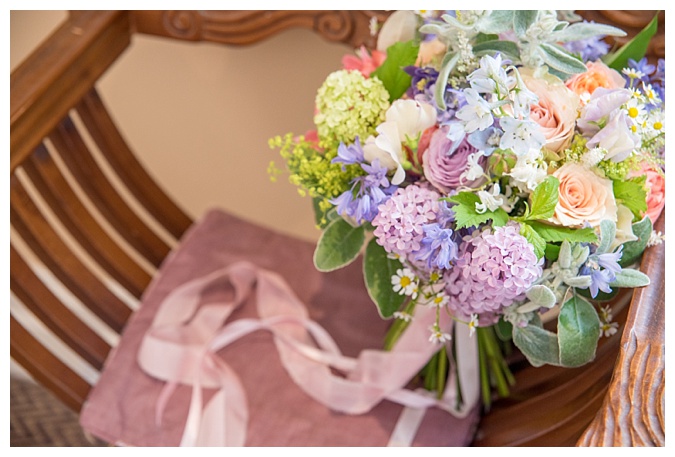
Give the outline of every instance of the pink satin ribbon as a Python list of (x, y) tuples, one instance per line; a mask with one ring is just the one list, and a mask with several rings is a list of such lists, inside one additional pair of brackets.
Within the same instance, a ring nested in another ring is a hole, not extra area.
[[(465, 417), (478, 399), (475, 338), (468, 338), (462, 326), (458, 326), (455, 337), (457, 348), (460, 380), (464, 402), (460, 409), (456, 407), (456, 383), (454, 377), (449, 378), (442, 400), (423, 393), (403, 388), (439, 348), (428, 341), (430, 328), (435, 318), (435, 308), (418, 307), (415, 317), (392, 351), (365, 349), (355, 358), (344, 356), (331, 336), (315, 322), (309, 319), (307, 311), (284, 280), (278, 274), (258, 268), (247, 262), (240, 262), (181, 285), (165, 298), (143, 340), (138, 355), (139, 364), (146, 373), (167, 383), (159, 397), (155, 419), (159, 422), (173, 391), (179, 383), (193, 386), (192, 395), (181, 446), (241, 446), (245, 445), (248, 414), (245, 392), (237, 375), (217, 354), (220, 349), (254, 331), (265, 330), (271, 332), (282, 364), (295, 383), (311, 397), (335, 411), (351, 414), (365, 414), (385, 398), (415, 410), (436, 406), (458, 417)], [(201, 291), (217, 282), (229, 283), (234, 292), (234, 298), (230, 302), (201, 303)], [(227, 323), (228, 316), (253, 292), (253, 287), (257, 288), (257, 319), (244, 318)], [(410, 416), (408, 428), (417, 427), (422, 417), (405, 410), (403, 416)], [(203, 406), (202, 388), (217, 389), (215, 395)], [(446, 331), (452, 330), (453, 321), (442, 314), (441, 327)], [(344, 377), (332, 373), (331, 367), (343, 373)]]

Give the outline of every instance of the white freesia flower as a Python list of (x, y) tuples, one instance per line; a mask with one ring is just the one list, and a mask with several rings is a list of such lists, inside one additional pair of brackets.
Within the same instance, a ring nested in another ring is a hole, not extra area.
[(504, 198), (500, 194), (500, 188), (499, 183), (495, 183), (491, 191), (482, 190), (477, 192), (477, 194), (481, 201), (481, 203), (476, 203), (475, 208), (477, 213), (482, 214), (488, 210), (493, 212), (504, 204)]
[(614, 241), (610, 247), (610, 251), (614, 251), (619, 245), (629, 241), (634, 241), (639, 238), (633, 233), (632, 226), (633, 215), (629, 208), (624, 205), (619, 204), (617, 207), (617, 211), (616, 232)]
[(414, 138), (424, 130), (436, 124), (436, 109), (430, 104), (414, 100), (406, 99), (400, 99), (393, 102), (385, 114), (385, 118), (386, 122), (394, 122), (398, 125), (399, 131), (399, 137), (402, 142), (409, 138)]
[[(373, 143), (379, 151), (368, 144), (364, 151), (364, 159), (371, 161), (375, 158), (380, 158), (380, 163), (390, 169), (397, 168), (391, 182), (395, 185), (399, 184), (405, 179), (405, 171), (403, 164), (406, 160), (403, 144), (408, 141), (416, 141), (422, 132), (436, 123), (436, 110), (432, 105), (414, 100), (396, 100), (386, 112), (386, 120), (376, 128), (378, 134)], [(388, 154), (388, 159), (381, 158)]]

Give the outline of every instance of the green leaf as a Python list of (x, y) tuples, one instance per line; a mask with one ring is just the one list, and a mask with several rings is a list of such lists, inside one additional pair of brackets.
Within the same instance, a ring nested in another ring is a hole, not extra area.
[(521, 223), (521, 227), (519, 233), (522, 236), (533, 246), (535, 254), (539, 260), (545, 254), (546, 244), (545, 240), (538, 235), (536, 231), (527, 223)]
[(544, 254), (547, 260), (551, 262), (555, 262), (558, 258), (560, 250), (560, 246), (555, 244), (552, 244), (547, 242), (545, 248), (545, 254)]
[(637, 219), (641, 218), (643, 214), (647, 211), (647, 190), (645, 186), (646, 180), (646, 175), (627, 180), (613, 180), (613, 192), (617, 203), (622, 204), (629, 208)]
[(533, 285), (526, 293), (527, 298), (540, 307), (546, 308), (550, 308), (554, 306), (556, 302), (556, 298), (554, 293), (552, 292), (550, 288), (544, 285)]
[(620, 71), (628, 65), (628, 59), (632, 59), (638, 61), (645, 56), (648, 46), (650, 41), (657, 31), (658, 27), (658, 12), (647, 26), (639, 33), (619, 49), (615, 52), (608, 55), (602, 60), (611, 68)]
[(415, 45), (413, 40), (403, 42), (399, 42), (394, 44), (387, 49), (387, 56), (382, 65), (375, 70), (371, 76), (376, 76), (384, 85), (390, 95), (390, 102), (400, 98), (410, 86), (411, 80), (411, 76), (406, 73), (402, 68), (414, 64), (418, 56), (419, 46)]
[(391, 278), (396, 272), (396, 270), (402, 268), (401, 262), (395, 259), (390, 259), (383, 247), (378, 244), (374, 237), (368, 244), (364, 255), (363, 266), (364, 278), (368, 294), (376, 305), (379, 313), (384, 318), (388, 318), (392, 317), (393, 313), (399, 310), (404, 301), (405, 296), (394, 292), (392, 287)]
[(319, 271), (328, 272), (344, 267), (356, 259), (365, 240), (365, 231), (362, 226), (354, 227), (342, 218), (335, 220), (328, 225), (321, 236), (316, 247), (314, 254), (314, 264)]
[(632, 225), (633, 234), (639, 238), (636, 240), (623, 243), (622, 256), (618, 263), (623, 267), (627, 267), (637, 261), (645, 249), (653, 228), (652, 223), (649, 217), (644, 217), (642, 220)]
[(514, 30), (518, 36), (523, 36), (536, 19), (538, 15), (538, 10), (515, 10), (514, 13), (513, 22), (513, 26)]
[(445, 55), (441, 64), (441, 70), (439, 73), (434, 89), (434, 95), (436, 103), (440, 109), (444, 110), (446, 108), (445, 99), (445, 95), (448, 79), (450, 74), (459, 60), (459, 55), (448, 51)]
[(487, 211), (483, 213), (477, 213), (475, 205), (481, 202), (480, 198), (475, 194), (471, 192), (461, 192), (453, 196), (447, 198), (447, 200), (456, 203), (452, 208), (455, 214), (456, 227), (460, 228), (477, 227), (481, 224), (485, 223), (490, 220), (493, 220), (495, 226), (500, 226), (505, 225), (508, 220), (508, 215), (503, 209), (499, 208), (494, 211)]
[(528, 223), (546, 242), (560, 242), (564, 241), (575, 242), (597, 242), (597, 236), (592, 228), (575, 229), (561, 226), (550, 225), (539, 221), (528, 221)]
[(546, 247), (546, 241), (527, 223), (521, 223), (520, 234), (521, 235), (526, 238), (529, 243), (534, 247), (534, 252), (539, 260), (544, 255)]
[(625, 36), (626, 32), (613, 26), (588, 22), (579, 22), (571, 25), (554, 34), (555, 42), (564, 42), (581, 40), (598, 36)]
[(616, 225), (613, 221), (605, 219), (601, 221), (600, 226), (600, 242), (594, 254), (603, 254), (609, 252), (610, 246), (614, 242), (615, 238), (616, 230)]
[(508, 31), (512, 28), (514, 11), (512, 10), (492, 10), (488, 18), (481, 22), (482, 24), (482, 31), (497, 34)]
[(600, 332), (600, 320), (594, 307), (586, 300), (578, 296), (574, 296), (562, 305), (558, 319), (558, 338), (560, 350), (560, 361), (562, 366), (569, 367), (575, 367), (583, 365), (594, 359)]
[(527, 358), (531, 365), (538, 367), (545, 364), (556, 365), (560, 365), (560, 359), (558, 341), (557, 336), (553, 333), (537, 326), (533, 325), (529, 325), (523, 328), (515, 326), (513, 328), (513, 342)]
[(534, 190), (531, 196), (530, 212), (527, 216), (527, 220), (547, 219), (553, 216), (558, 200), (558, 194), (559, 180), (553, 176), (548, 176), (545, 180), (540, 183)]
[(478, 33), (478, 34), (474, 39), (474, 45), (477, 44), (490, 41), (495, 41), (499, 40), (499, 35), (495, 34)]
[(520, 60), (520, 52), (517, 44), (511, 41), (495, 40), (490, 40), (477, 44), (473, 46), (474, 55), (481, 56), (488, 54), (492, 55), (498, 52), (513, 60), (518, 61)]
[(572, 55), (563, 48), (558, 46), (546, 43), (542, 43), (538, 46), (542, 52), (542, 56), (545, 62), (549, 67), (566, 74), (575, 74), (585, 72), (587, 68), (584, 63)]
[(509, 322), (504, 320), (502, 315), (498, 322), (494, 325), (495, 333), (501, 341), (510, 341), (512, 338), (513, 329), (513, 325)]
[(617, 273), (614, 281), (609, 284), (612, 288), (618, 287), (625, 288), (643, 287), (650, 284), (650, 278), (646, 274), (634, 269), (624, 269)]

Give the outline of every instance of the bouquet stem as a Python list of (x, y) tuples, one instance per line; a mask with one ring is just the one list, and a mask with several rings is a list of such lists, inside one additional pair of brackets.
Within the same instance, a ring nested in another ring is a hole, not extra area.
[(493, 327), (477, 327), (476, 332), (478, 339), (479, 359), (481, 386), (481, 390), (483, 399), (483, 403), (486, 410), (490, 409), (492, 397), (491, 393), (493, 387), (496, 388), (497, 394), (501, 397), (505, 397), (509, 395), (509, 387), (515, 384), (515, 380), (504, 358), (495, 333)]

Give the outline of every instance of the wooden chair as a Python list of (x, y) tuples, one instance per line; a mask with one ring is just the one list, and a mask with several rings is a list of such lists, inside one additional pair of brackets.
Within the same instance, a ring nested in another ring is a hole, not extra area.
[[(383, 12), (311, 11), (215, 12), (159, 11), (72, 11), (66, 21), (11, 74), (11, 98), (10, 211), (11, 357), (74, 411), (79, 411), (105, 360), (154, 272), (192, 221), (146, 173), (114, 125), (95, 89), (98, 79), (131, 43), (132, 34), (141, 33), (183, 40), (208, 41), (238, 46), (255, 43), (292, 27), (310, 28), (326, 39), (354, 47), (369, 43), (368, 23), (371, 17), (386, 18)], [(497, 400), (481, 422), (474, 445), (664, 445), (664, 252), (663, 245), (650, 249), (642, 260), (642, 269), (654, 280), (652, 286), (622, 296), (627, 305), (618, 317), (623, 326), (622, 333), (601, 342), (596, 362), (578, 369), (532, 368), (517, 360), (513, 366), (518, 381), (511, 398)], [(651, 17), (652, 12), (595, 12), (581, 13), (600, 22), (612, 22), (634, 35)], [(664, 56), (663, 17), (659, 34), (650, 47), (650, 56)], [(79, 363), (63, 362), (62, 353), (74, 354)], [(664, 231), (664, 216), (656, 226)]]

